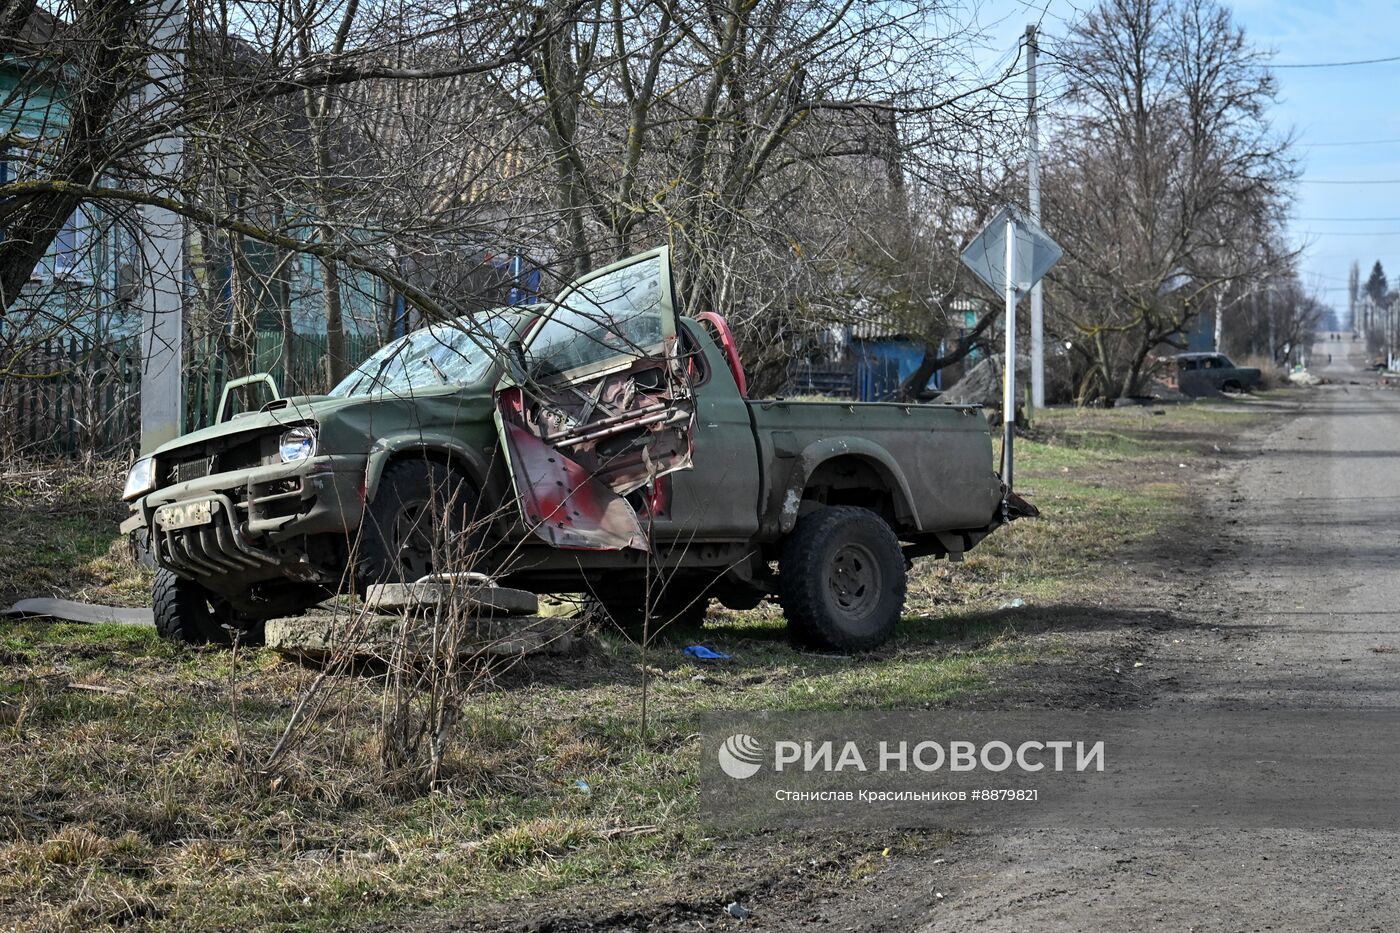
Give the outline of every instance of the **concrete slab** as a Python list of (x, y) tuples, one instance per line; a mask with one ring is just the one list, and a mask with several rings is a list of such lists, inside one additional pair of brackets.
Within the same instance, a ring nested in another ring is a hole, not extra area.
[(446, 603), (453, 603), (478, 613), (494, 615), (534, 615), (540, 610), (537, 595), (526, 591), (495, 586), (489, 577), (478, 573), (433, 575), (411, 583), (377, 584), (366, 587), (365, 604), (371, 610), (398, 610), (412, 607), (435, 608)]
[(320, 661), (336, 658), (389, 659), (404, 652), (425, 657), (454, 653), (459, 657), (515, 657), (531, 654), (568, 654), (580, 648), (583, 619), (530, 616), (480, 617), (453, 623), (440, 622), (430, 615), (352, 613), (315, 610), (302, 616), (269, 620), (265, 627), (265, 645), (284, 654)]

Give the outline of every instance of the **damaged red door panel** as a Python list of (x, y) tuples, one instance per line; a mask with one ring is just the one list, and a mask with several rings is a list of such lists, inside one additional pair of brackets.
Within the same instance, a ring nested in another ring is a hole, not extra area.
[(620, 549), (630, 547), (646, 549), (646, 542), (636, 512), (626, 500), (590, 474), (585, 468), (549, 446), (519, 425), (507, 424), (513, 479), (521, 500), (523, 517), (537, 535), (555, 547), (577, 549)]
[(692, 466), (694, 406), (686, 365), (681, 357), (672, 295), (668, 250), (663, 248), (632, 258), (589, 275), (568, 288), (530, 334), (521, 370), (498, 386), (497, 417), (524, 521), (542, 539), (558, 547), (609, 549), (647, 546), (636, 510), (626, 497), (656, 483), (661, 476)]

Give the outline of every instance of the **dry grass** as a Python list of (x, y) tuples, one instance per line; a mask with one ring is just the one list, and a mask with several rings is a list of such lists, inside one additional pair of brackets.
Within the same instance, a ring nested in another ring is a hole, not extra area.
[(14, 464), (0, 471), (0, 510), (4, 515), (4, 529), (0, 543), (0, 609), (23, 597), (55, 595), (119, 605), (140, 605), (148, 603), (151, 573), (132, 562), (125, 541), (117, 539), (117, 527), (128, 513), (119, 497), (126, 465), (101, 461), (76, 466), (32, 463)]
[[(999, 702), (1038, 685), (1048, 665), (1078, 663), (1073, 642), (1060, 636), (1069, 607), (1093, 606), (1121, 585), (1121, 558), (1187, 518), (1190, 478), (1249, 416), (1219, 405), (1042, 414), (1033, 437), (1021, 443), (1020, 475), (1046, 516), (996, 533), (960, 566), (922, 562), (911, 584), (906, 623), (894, 643), (866, 657), (846, 659), (801, 653), (787, 646), (777, 608), (710, 612), (705, 642), (734, 657), (720, 666), (690, 662), (675, 643), (658, 643), (647, 655), (652, 725), (645, 739), (637, 726), (642, 669), (633, 645), (604, 634), (582, 659), (535, 659), (498, 673), (463, 705), (431, 794), (411, 775), (399, 781), (382, 766), (382, 672), (359, 670), (334, 677), (303, 738), (275, 771), (258, 773), (319, 673), (267, 651), (188, 650), (163, 643), (152, 633), (120, 627), (5, 623), (0, 638), (0, 925), (19, 928), (330, 929), (381, 921), (399, 923), (426, 909), (467, 918), (497, 916), (507, 900), (526, 915), (563, 909), (586, 914), (629, 897), (687, 897), (729, 878), (751, 885), (819, 860), (836, 885), (879, 874), (885, 846), (918, 844), (901, 837), (817, 840), (760, 837), (733, 846), (711, 836), (697, 820), (695, 716), (706, 709), (910, 708)], [(23, 512), (0, 541), (26, 587), (137, 587), (111, 550), (113, 532), (91, 479), (8, 496)], [(76, 551), (61, 551), (60, 535), (88, 542)], [(113, 581), (95, 569), (113, 560)], [(1000, 608), (1020, 597), (1026, 609)]]

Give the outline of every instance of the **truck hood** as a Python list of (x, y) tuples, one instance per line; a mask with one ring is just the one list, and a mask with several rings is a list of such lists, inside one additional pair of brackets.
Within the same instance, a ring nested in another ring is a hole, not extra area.
[(221, 445), (232, 438), (274, 430), (319, 419), (330, 413), (352, 405), (362, 403), (365, 399), (305, 395), (274, 400), (262, 410), (239, 415), (223, 423), (213, 425), (179, 436), (154, 450), (155, 456), (166, 455), (172, 452), (201, 447), (215, 441)]

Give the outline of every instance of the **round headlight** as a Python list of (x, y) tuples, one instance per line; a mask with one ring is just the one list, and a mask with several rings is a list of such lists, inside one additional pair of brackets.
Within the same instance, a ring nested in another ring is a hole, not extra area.
[(154, 490), (156, 486), (156, 474), (154, 457), (144, 457), (139, 459), (133, 464), (128, 473), (122, 495), (123, 501), (129, 501)]
[(316, 437), (314, 429), (308, 426), (303, 426), (290, 429), (284, 433), (279, 444), (279, 452), (283, 462), (292, 462), (308, 458), (314, 454)]

